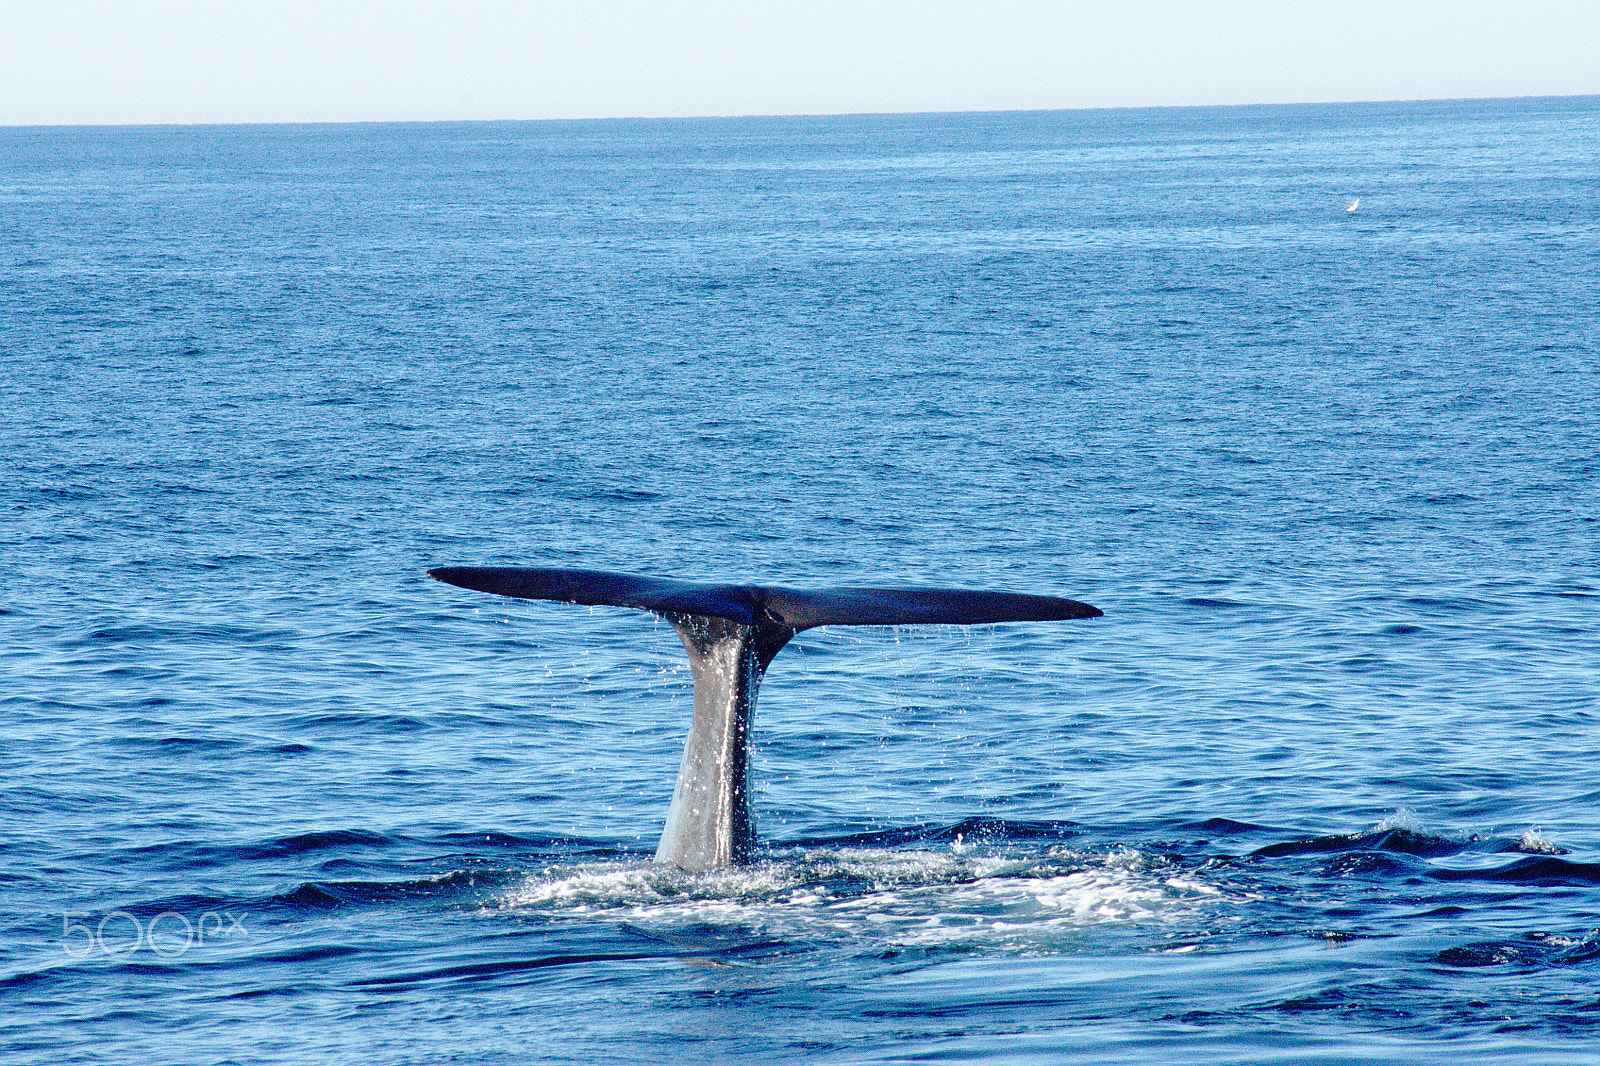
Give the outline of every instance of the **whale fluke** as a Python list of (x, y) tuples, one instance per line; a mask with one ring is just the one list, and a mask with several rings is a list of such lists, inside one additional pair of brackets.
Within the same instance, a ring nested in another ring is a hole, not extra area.
[(754, 843), (747, 788), (749, 734), (760, 680), (773, 658), (798, 631), (825, 625), (977, 624), (1013, 621), (1048, 621), (1097, 617), (1103, 612), (1087, 604), (1058, 597), (990, 591), (899, 588), (843, 588), (798, 590), (767, 586), (705, 584), (589, 570), (470, 567), (446, 567), (429, 570), (428, 577), (465, 588), (514, 597), (644, 609), (663, 615), (673, 624), (688, 651), (694, 683), (694, 716), (656, 860), (694, 871), (747, 862)]

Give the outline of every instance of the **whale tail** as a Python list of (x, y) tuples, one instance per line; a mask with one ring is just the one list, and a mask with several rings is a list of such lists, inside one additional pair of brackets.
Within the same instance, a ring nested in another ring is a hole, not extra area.
[(1097, 617), (1103, 612), (1087, 604), (1057, 597), (986, 591), (888, 588), (841, 588), (805, 591), (764, 586), (710, 585), (589, 570), (463, 567), (430, 569), (428, 577), (465, 588), (514, 597), (651, 610), (666, 617), (677, 631), (689, 655), (694, 685), (694, 715), (656, 859), (690, 871), (747, 863), (755, 842), (748, 796), (748, 749), (757, 693), (764, 672), (781, 649), (801, 630), (827, 625), (975, 624), (1011, 621), (1042, 621)]

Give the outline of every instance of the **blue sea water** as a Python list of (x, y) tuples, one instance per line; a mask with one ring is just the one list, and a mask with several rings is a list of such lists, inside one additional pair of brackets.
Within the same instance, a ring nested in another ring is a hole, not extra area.
[[(0, 130), (0, 573), (0, 1058), (8, 1063), (885, 1062), (1600, 1062), (1600, 98), (1292, 107), (626, 122)], [(807, 631), (776, 660), (763, 688), (754, 755), (760, 861), (737, 871), (689, 876), (651, 865), (690, 710), (688, 667), (671, 627), (645, 613), (484, 597), (425, 579), (441, 564), (568, 566), (796, 586), (915, 584), (1047, 592), (1091, 601), (1105, 617), (1070, 623)]]

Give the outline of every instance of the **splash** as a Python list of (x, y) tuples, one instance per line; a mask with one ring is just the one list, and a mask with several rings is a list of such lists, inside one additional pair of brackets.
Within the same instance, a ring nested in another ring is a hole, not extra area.
[(1400, 807), (1376, 825), (1373, 832), (1378, 833), (1388, 832), (1397, 830), (1410, 833), (1422, 833), (1422, 821), (1414, 811), (1405, 807)]
[(1516, 851), (1532, 854), (1562, 855), (1567, 853), (1567, 849), (1544, 836), (1540, 828), (1530, 826), (1521, 836), (1516, 847)]
[(615, 921), (670, 940), (690, 931), (795, 940), (865, 941), (882, 948), (1046, 949), (1090, 926), (1169, 921), (1227, 901), (1227, 890), (1208, 881), (1203, 870), (1182, 868), (1165, 859), (1126, 848), (1099, 855), (1058, 848), (1027, 858), (949, 850), (931, 851), (843, 848), (796, 850), (748, 867), (692, 874), (651, 863), (552, 866), (536, 874), (489, 906), (493, 911), (537, 914), (554, 921)]

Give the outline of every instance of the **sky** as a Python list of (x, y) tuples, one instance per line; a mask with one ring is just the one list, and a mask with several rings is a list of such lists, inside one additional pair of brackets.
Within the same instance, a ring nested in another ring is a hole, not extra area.
[(274, 0), (0, 0), (0, 125), (470, 120), (1051, 109), (1600, 94), (1600, 0), (1325, 0), (1317, 3), (1253, 0), (985, 0), (784, 0), (648, 2), (644, 0)]

